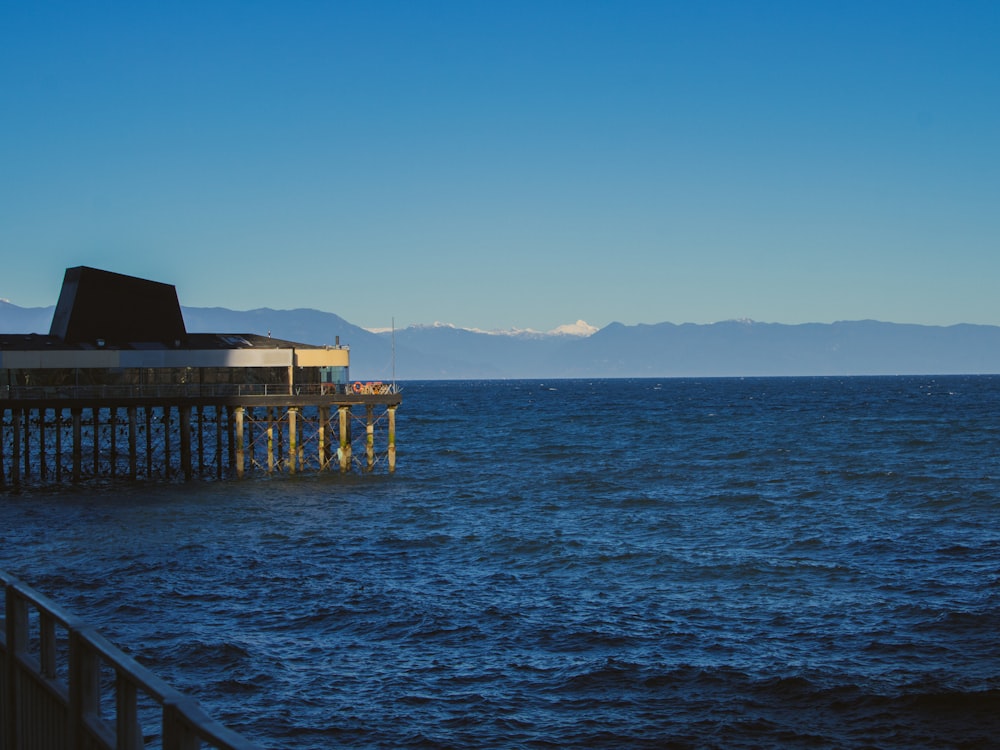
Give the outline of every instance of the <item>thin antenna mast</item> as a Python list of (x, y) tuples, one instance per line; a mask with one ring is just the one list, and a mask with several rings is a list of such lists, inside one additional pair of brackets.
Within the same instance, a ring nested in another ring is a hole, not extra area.
[(396, 392), (395, 359), (395, 338), (394, 315), (391, 319), (392, 323), (392, 390), (394, 394)]

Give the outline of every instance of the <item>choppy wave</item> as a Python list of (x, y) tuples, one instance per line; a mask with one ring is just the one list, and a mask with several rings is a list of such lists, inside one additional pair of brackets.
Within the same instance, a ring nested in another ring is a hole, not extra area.
[(1000, 378), (979, 377), (559, 382), (433, 383), (409, 383), (399, 417), (398, 475), (298, 477), (281, 480), (25, 493), (0, 497), (0, 565), (97, 624), (105, 634), (173, 684), (195, 695), (212, 714), (270, 748), (364, 747), (989, 748), (1000, 738), (1000, 450)]

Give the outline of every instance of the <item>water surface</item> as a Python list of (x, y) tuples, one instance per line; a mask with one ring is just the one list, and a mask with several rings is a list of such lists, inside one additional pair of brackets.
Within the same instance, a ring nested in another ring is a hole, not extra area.
[(98, 625), (105, 635), (175, 686), (196, 696), (210, 714), (268, 747), (508, 747), (845, 748), (996, 747), (1000, 723), (1000, 377), (901, 377), (595, 381), (422, 382), (406, 384), (398, 419), (398, 473), (163, 485), (144, 484), (0, 495), (0, 566)]

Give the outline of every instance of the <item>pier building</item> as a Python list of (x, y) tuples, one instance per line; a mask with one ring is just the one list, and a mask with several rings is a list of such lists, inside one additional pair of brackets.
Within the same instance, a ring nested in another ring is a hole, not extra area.
[(71, 482), (101, 477), (181, 479), (243, 477), (251, 473), (396, 470), (395, 415), (402, 398), (394, 383), (350, 381), (350, 350), (335, 337), (330, 345), (311, 345), (245, 333), (188, 333), (174, 286), (83, 266), (67, 269), (49, 334), (0, 334), (0, 487)]

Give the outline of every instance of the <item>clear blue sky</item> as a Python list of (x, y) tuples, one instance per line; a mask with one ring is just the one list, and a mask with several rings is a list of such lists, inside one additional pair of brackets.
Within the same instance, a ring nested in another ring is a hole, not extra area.
[(740, 317), (786, 323), (863, 319), (935, 324), (1000, 322), (1000, 2), (850, 2), (606, 2), (535, 0), (528, 2), (2, 2), (0, 12), (0, 296), (23, 306), (54, 305), (65, 267), (88, 265), (174, 284), (184, 306), (319, 308), (371, 327), (440, 321), (481, 328), (527, 327), (544, 330), (582, 318), (591, 323), (709, 322)]

